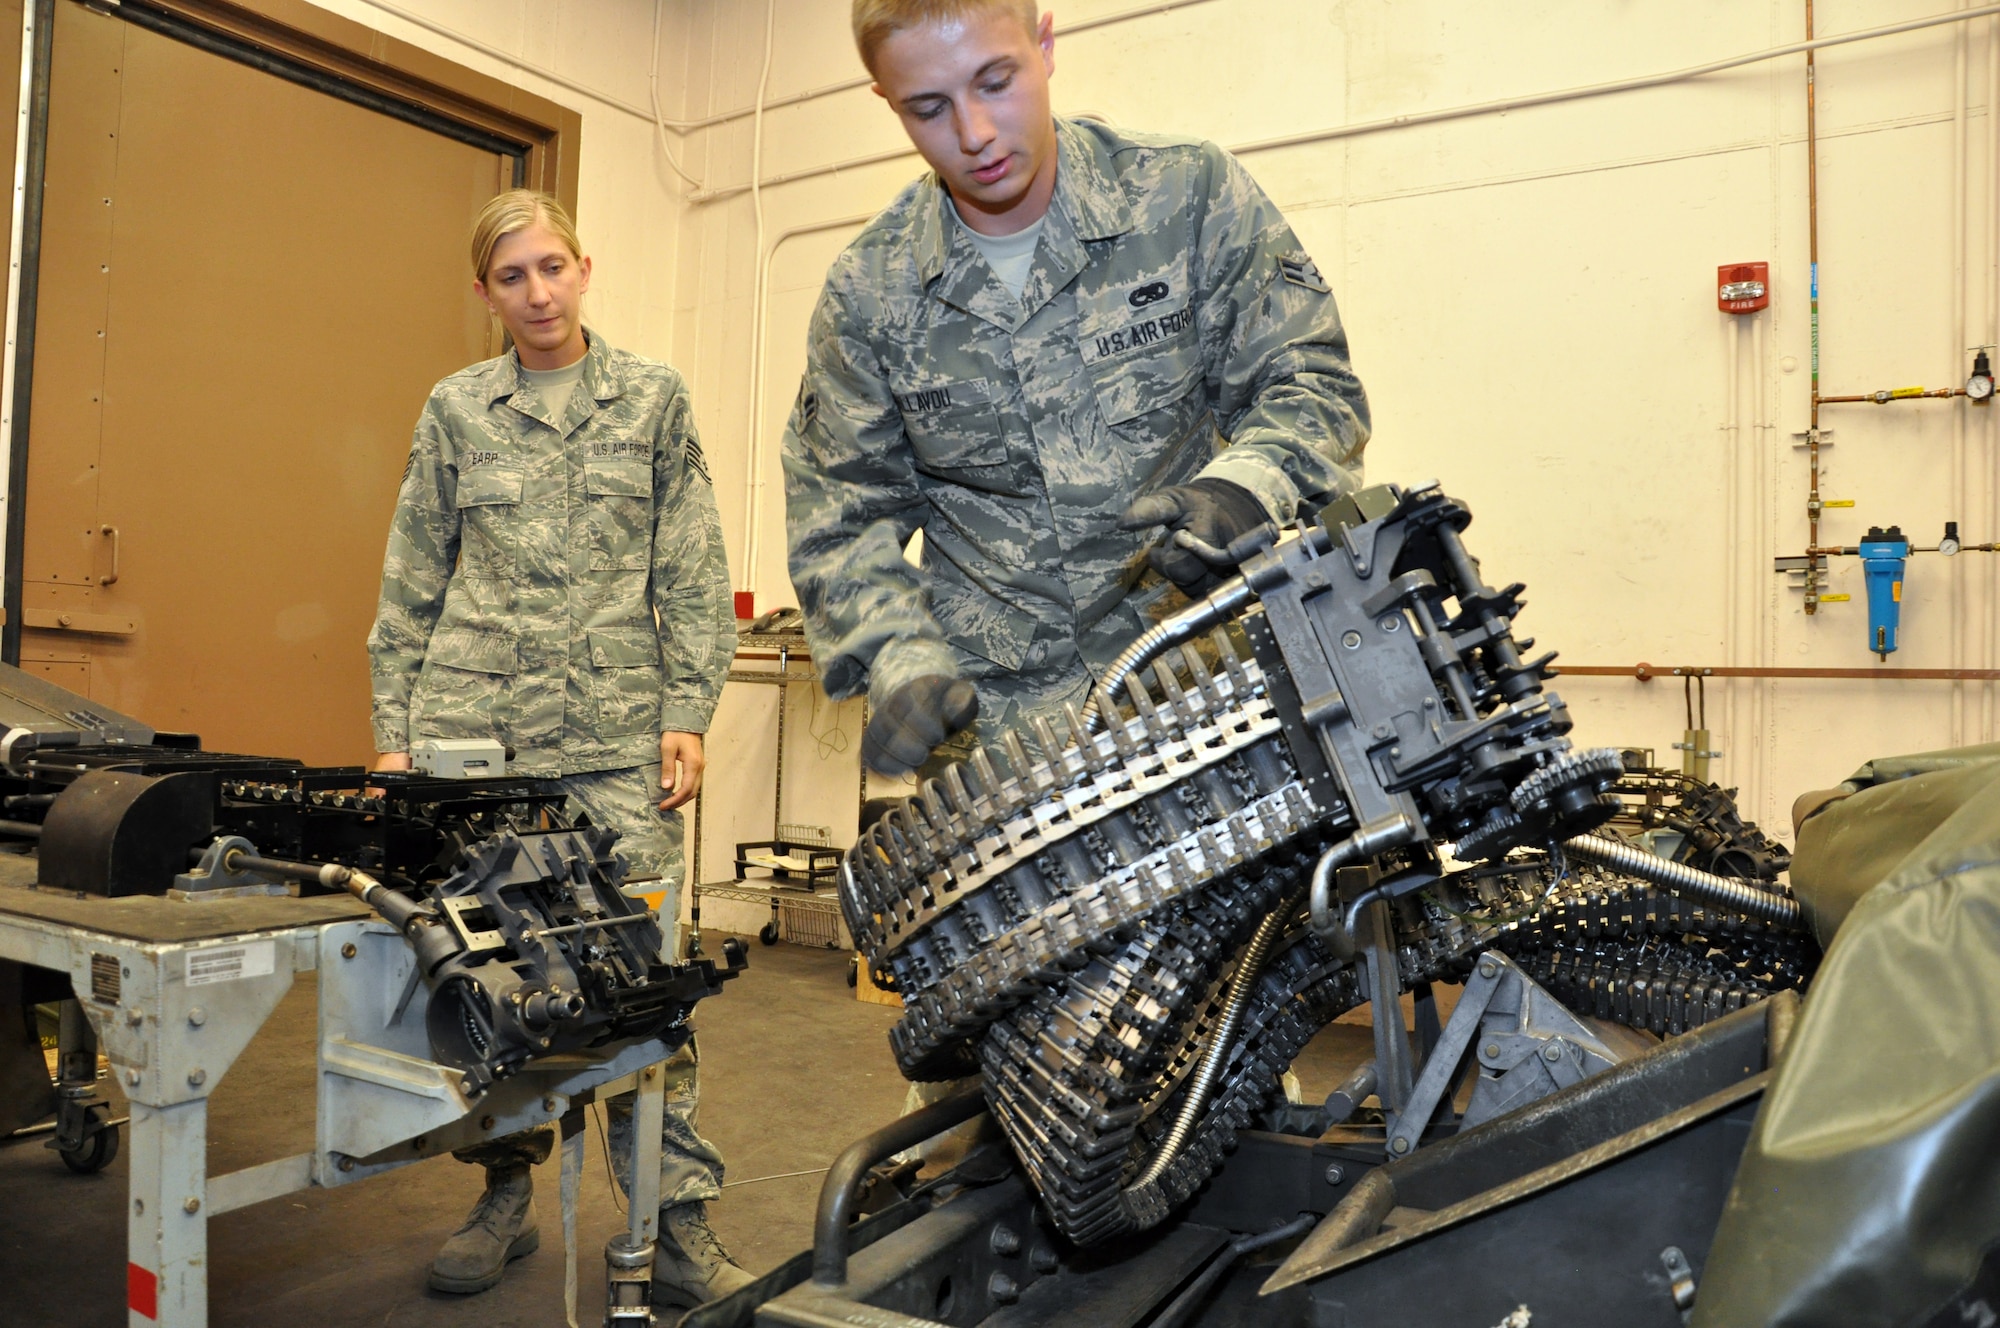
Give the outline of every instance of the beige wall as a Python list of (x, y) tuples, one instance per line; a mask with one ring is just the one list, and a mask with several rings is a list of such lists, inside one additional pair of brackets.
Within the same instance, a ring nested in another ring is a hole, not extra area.
[[(1338, 292), (1376, 418), (1368, 471), (1375, 480), (1439, 479), (1474, 506), (1473, 546), (1495, 578), (1529, 583), (1522, 629), (1575, 664), (1674, 663), (1870, 667), (1859, 565), (1836, 560), (1834, 589), (1855, 595), (1808, 620), (1770, 558), (1803, 547), (1808, 356), (1803, 57), (1795, 56), (1682, 84), (1248, 155), (1245, 163), (1282, 207)], [(1801, 39), (1803, 4), (1702, 0), (1678, 6), (1495, 6), (1463, 0), (1362, 0), (1308, 7), (1284, 0), (1203, 0), (1057, 40), (1056, 107), (1237, 145), (1278, 135), (1681, 68)], [(1827, 393), (1962, 382), (1971, 344), (1991, 340), (1993, 253), (1987, 96), (1991, 19), (1822, 51), (1820, 58), (1823, 384)], [(1973, 684), (1956, 713), (1950, 683), (1787, 681), (1710, 686), (1709, 721), (1727, 754), (1715, 768), (1774, 829), (1797, 791), (1837, 780), (1866, 756), (1991, 737), (1991, 698)], [(1927, 543), (1955, 516), (1969, 542), (1995, 539), (1993, 410), (1944, 402), (1832, 408), (1826, 496), (1857, 501), (1829, 516), (1827, 541), (1852, 544), (1869, 524), (1897, 524)], [(756, 251), (749, 197), (690, 203), (681, 235), (672, 350), (694, 381), (735, 562), (742, 564)], [(825, 267), (853, 227), (788, 239), (771, 260), (758, 604), (788, 603), (776, 448), (803, 361), (802, 331)], [(1992, 666), (1993, 554), (1914, 561), (1896, 666)], [(751, 103), (760, 73), (763, 3), (685, 0), (685, 112), (695, 115)], [(766, 114), (765, 176), (897, 148), (900, 130), (876, 98), (857, 89)], [(720, 776), (744, 794), (712, 819), (708, 851), (767, 826), (773, 707), (767, 689), (733, 688), (713, 741)], [(1651, 745), (1669, 762), (1682, 727), (1679, 684), (1574, 678), (1561, 683), (1582, 742)], [(768, 96), (779, 98), (858, 76), (842, 0), (781, 0)], [(765, 236), (881, 207), (918, 168), (911, 158), (767, 188)], [(803, 695), (788, 727), (787, 816), (850, 827), (856, 746), (829, 752), (807, 736)], [(1759, 339), (1743, 319), (1731, 376), (1730, 319), (1713, 305), (1716, 264), (1769, 260), (1776, 294)], [(749, 179), (750, 127), (741, 121), (686, 139), (709, 189)], [(1949, 7), (1930, 0), (1836, 0), (1818, 5), (1820, 36), (1902, 21)], [(1963, 177), (1954, 174), (1955, 61), (1966, 42)], [(1095, 0), (1057, 11), (1058, 25), (1139, 7), (1139, 0)], [(1963, 182), (1964, 259), (1953, 255), (1955, 189)], [(1953, 430), (1963, 428), (1967, 478), (1956, 494)], [(851, 740), (860, 716), (850, 703), (837, 720)], [(1955, 575), (1969, 610), (1953, 614)]]
[[(586, 303), (587, 316), (614, 344), (663, 359), (670, 351), (674, 256), (680, 217), (679, 184), (654, 153), (652, 123), (613, 102), (643, 109), (649, 105), (648, 76), (654, 17), (653, 0), (398, 0), (393, 8), (416, 14), (469, 40), (456, 40), (364, 0), (314, 0), (320, 7), (567, 106), (583, 115), (578, 210), (579, 230), (594, 261), (593, 289)], [(667, 3), (662, 50), (679, 51), (686, 46), (680, 10)], [(593, 96), (538, 75), (542, 69), (602, 96)]]
[[(1836, 561), (1834, 589), (1856, 596), (1808, 620), (1769, 559), (1803, 546), (1808, 353), (1803, 58), (1794, 56), (1684, 84), (1251, 154), (1244, 160), (1285, 211), (1338, 292), (1377, 419), (1368, 470), (1378, 480), (1440, 479), (1476, 509), (1472, 543), (1495, 578), (1530, 584), (1522, 629), (1575, 664), (1682, 663), (1868, 668), (1859, 566)], [(1057, 107), (1139, 127), (1195, 133), (1227, 144), (1674, 69), (1800, 39), (1802, 4), (1703, 0), (1663, 7), (1382, 0), (1304, 6), (1284, 0), (1192, 0), (1178, 8), (1058, 39)], [(750, 120), (673, 136), (699, 193), (666, 176), (641, 120), (352, 0), (325, 0), (327, 7), (578, 108), (585, 115), (580, 220), (599, 265), (593, 315), (612, 339), (673, 361), (691, 378), (738, 580), (743, 580), (753, 398), (763, 403), (758, 605), (788, 603), (777, 443), (803, 360), (802, 331), (825, 268), (853, 226), (785, 238), (786, 232), (878, 209), (917, 169), (912, 157), (765, 189), (765, 248), (772, 254), (761, 398), (751, 336), (760, 250), (749, 196), (704, 197), (750, 177)], [(1828, 393), (1962, 382), (1968, 345), (1989, 340), (1994, 274), (1987, 88), (1995, 34), (1984, 19), (1821, 53), (1822, 373)], [(1867, 755), (1991, 737), (1992, 698), (1973, 685), (1957, 711), (1950, 684), (1787, 682), (1710, 687), (1723, 782), (1744, 784), (1751, 812), (1775, 827), (1795, 792), (1837, 779)], [(1970, 542), (1995, 539), (1993, 412), (1950, 401), (1830, 409), (1826, 496), (1858, 504), (1829, 514), (1828, 541), (1851, 544), (1867, 525), (1897, 523), (1926, 543), (1954, 516)], [(607, 94), (644, 106), (652, 10), (645, 0), (403, 0), (432, 19)], [(661, 86), (667, 116), (691, 119), (752, 104), (762, 67), (764, 4), (753, 0), (668, 0)], [(730, 843), (769, 833), (775, 690), (732, 686), (713, 732), (706, 877), (722, 877)], [(1915, 561), (1904, 604), (1903, 666), (1992, 665), (1993, 554)], [(851, 830), (860, 714), (794, 688), (787, 732), (787, 817)], [(764, 120), (766, 177), (899, 148), (896, 122), (865, 89), (771, 110)], [(1682, 725), (1678, 685), (1577, 678), (1561, 683), (1583, 742), (1652, 745), (1668, 760)], [(767, 96), (781, 98), (858, 76), (842, 0), (781, 0)], [(1774, 308), (1740, 330), (1732, 377), (1729, 319), (1712, 304), (1715, 265), (1759, 258), (1773, 264)], [(1935, 0), (1822, 0), (1821, 35), (1907, 20), (1946, 7)], [(1144, 0), (1092, 0), (1058, 12), (1059, 25), (1137, 8)], [(1964, 150), (1955, 171), (1956, 64), (1964, 41)], [(1954, 255), (1954, 197), (1962, 187), (1964, 254)], [(1953, 479), (1960, 430), (1967, 479)]]

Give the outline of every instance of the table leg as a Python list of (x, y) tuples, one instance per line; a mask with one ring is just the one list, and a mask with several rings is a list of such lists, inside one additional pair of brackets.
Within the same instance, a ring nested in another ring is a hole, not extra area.
[(206, 1328), (208, 1295), (206, 1184), (206, 1097), (166, 1107), (130, 1103), (129, 1137), (130, 1177), (128, 1220), (128, 1328)]
[(661, 1196), (660, 1169), (666, 1074), (663, 1063), (640, 1070), (634, 1109), (632, 1163), (633, 1172), (628, 1195), (630, 1206), (630, 1235), (636, 1248), (658, 1239), (658, 1213)]

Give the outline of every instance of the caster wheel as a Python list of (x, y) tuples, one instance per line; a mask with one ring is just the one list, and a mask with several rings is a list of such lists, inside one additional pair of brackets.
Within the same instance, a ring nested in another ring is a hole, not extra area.
[(115, 1127), (106, 1127), (96, 1132), (77, 1150), (58, 1150), (64, 1165), (77, 1174), (92, 1174), (98, 1172), (115, 1159), (119, 1149), (119, 1130)]
[(858, 959), (851, 960), (847, 968), (846, 979), (846, 985), (851, 989), (858, 987)]
[(777, 927), (775, 923), (768, 923), (757, 932), (758, 940), (765, 946), (773, 946), (778, 942), (779, 938)]

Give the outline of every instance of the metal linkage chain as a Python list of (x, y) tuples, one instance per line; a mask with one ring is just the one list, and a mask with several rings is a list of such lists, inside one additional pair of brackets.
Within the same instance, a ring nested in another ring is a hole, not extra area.
[(1812, 969), (1808, 958), (1777, 953), (1731, 954), (1699, 951), (1657, 939), (1637, 942), (1611, 941), (1588, 950), (1553, 947), (1529, 951), (1502, 945), (1527, 973), (1576, 1013), (1607, 1019), (1664, 1036), (1682, 1033), (1786, 989), (1803, 989)]
[(1774, 882), (1790, 863), (1789, 850), (1742, 817), (1732, 791), (1676, 771), (1650, 768), (1629, 769), (1612, 787), (1624, 806), (1614, 822), (1640, 830), (1667, 828), (1678, 832), (1684, 837), (1672, 860), (1721, 875)]
[[(1125, 1189), (1121, 1197), (1139, 1230), (1154, 1226), (1190, 1197), (1220, 1168), (1239, 1131), (1249, 1127), (1274, 1093), (1281, 1076), (1311, 1039), (1336, 1017), (1361, 1003), (1362, 995), (1354, 966), (1338, 964), (1315, 937), (1301, 932), (1262, 972), (1228, 1073), (1190, 1142), (1153, 1184)], [(1141, 1124), (1141, 1160), (1160, 1146), (1179, 1095)]]
[[(1186, 958), (1215, 935), (1177, 905), (1113, 956), (1096, 957), (1054, 993), (1026, 1003), (995, 1025), (979, 1045), (991, 1105), (1060, 1229), (1083, 1244), (1157, 1224), (1204, 1183), (1276, 1089), (1278, 1077), (1322, 1026), (1363, 999), (1352, 967), (1337, 963), (1314, 936), (1295, 934), (1265, 968), (1222, 1085), (1187, 1146), (1154, 1184), (1128, 1188), (1167, 1131), (1192, 1066), (1219, 1011), (1226, 982), (1195, 991), (1179, 974), (1201, 970)], [(1484, 873), (1470, 905), (1460, 885), (1401, 903), (1397, 962), (1403, 987), (1462, 974), (1486, 948), (1498, 945), (1579, 1011), (1665, 1034), (1681, 1032), (1780, 990), (1805, 986), (1814, 962), (1808, 941), (1743, 918), (1705, 914), (1645, 885), (1598, 873), (1566, 877), (1551, 890), (1552, 867), (1538, 861)], [(1162, 1000), (1161, 961), (1174, 969), (1171, 994)], [(1289, 872), (1271, 872), (1271, 886), (1290, 878)], [(1240, 944), (1249, 922), (1231, 932)]]
[[(1160, 1204), (1140, 1196), (1137, 1212), (1123, 1192), (1138, 1128), (1148, 1113), (1186, 1074), (1220, 1008), (1224, 987), (1210, 978), (1284, 894), (1295, 888), (1309, 864), (1297, 860), (1254, 877), (1237, 877), (1210, 895), (1170, 908), (1109, 954), (1093, 955), (1061, 984), (994, 1023), (979, 1046), (989, 1102), (1060, 1228), (1079, 1241), (1091, 1241), (1158, 1220), (1138, 1220)], [(1199, 1143), (1228, 1099), (1225, 1082), (1182, 1159), (1204, 1155)], [(1156, 1187), (1165, 1192), (1184, 1172), (1171, 1167)]]
[[(1045, 758), (1035, 762), (1011, 733), (1001, 756), (1015, 773), (1002, 781), (990, 753), (975, 754), (967, 777), (957, 766), (848, 857), (850, 888), (842, 890), (852, 926), (860, 899), (946, 899), (926, 907), (896, 906), (910, 923), (901, 946), (890, 944), (890, 926), (878, 925), (871, 963), (886, 955), (906, 1007), (890, 1038), (902, 1072), (914, 1079), (952, 1078), (970, 1072), (972, 1042), (1005, 1010), (1063, 977), (1089, 947), (1234, 874), (1244, 873), (1331, 819), (1297, 780), (1254, 662), (1240, 659), (1224, 633), (1211, 640), (1224, 668), (1214, 672), (1192, 647), (1180, 652), (1186, 686), (1164, 660), (1153, 669), (1158, 699), (1137, 675), (1127, 681), (1130, 710), (1116, 710), (1102, 697), (1099, 712), (1114, 716), (1109, 732), (1063, 747), (1045, 723), (1038, 736)], [(1080, 717), (1070, 716), (1073, 740), (1082, 733)]]
[[(1081, 715), (1071, 707), (1062, 736), (1045, 717), (1032, 726), (1037, 753), (1015, 731), (923, 787), (914, 799), (873, 827), (849, 858), (843, 897), (851, 930), (870, 961), (920, 989), (936, 978), (941, 958), (923, 943), (936, 935), (949, 950), (959, 905), (1001, 883), (1034, 894), (1039, 886), (1065, 891), (1071, 874), (1096, 870), (1080, 838), (1094, 828), (1102, 839), (1142, 838), (1156, 819), (1177, 835), (1196, 810), (1173, 787), (1248, 749), (1282, 749), (1276, 716), (1265, 696), (1261, 671), (1218, 632), (1211, 642), (1224, 671), (1218, 676), (1191, 646), (1178, 652), (1190, 680), (1185, 688), (1167, 661), (1156, 664), (1157, 700), (1140, 674), (1126, 679), (1131, 706), (1105, 734), (1085, 734)], [(1064, 855), (1063, 870), (1045, 885), (1015, 873), (1049, 853)], [(1204, 795), (1236, 808), (1249, 799), (1213, 774), (1200, 781)]]
[(1807, 936), (1729, 912), (1704, 909), (1642, 882), (1591, 872), (1551, 906), (1509, 926), (1497, 945), (1574, 1010), (1664, 1035), (1681, 1033), (1783, 989), (1803, 989), (1816, 969), (1819, 952)]

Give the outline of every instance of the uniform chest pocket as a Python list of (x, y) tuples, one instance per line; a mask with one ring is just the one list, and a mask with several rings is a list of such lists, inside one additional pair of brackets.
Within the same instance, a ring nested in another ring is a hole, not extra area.
[(650, 463), (644, 459), (592, 460), (584, 465), (584, 487), (590, 504), (591, 570), (643, 570), (649, 565), (651, 551), (653, 475)]
[(1196, 391), (1203, 381), (1202, 365), (1195, 340), (1191, 337), (1155, 350), (1097, 362), (1090, 367), (1099, 413), (1105, 424), (1127, 433), (1159, 434), (1163, 442), (1184, 432), (1205, 409), (1206, 397)]
[(457, 479), (456, 503), (459, 510), (517, 504), (522, 500), (524, 472), (483, 466), (461, 472)]
[(968, 379), (895, 390), (894, 396), (920, 470), (935, 474), (972, 471), (1007, 463), (1008, 455), (992, 384), (986, 379)]
[(460, 472), (457, 480), (456, 503), (462, 526), (461, 550), (458, 573), (461, 578), (496, 578), (510, 576), (514, 566), (514, 540), (518, 524), (516, 520), (524, 489), (524, 472), (486, 465)]

